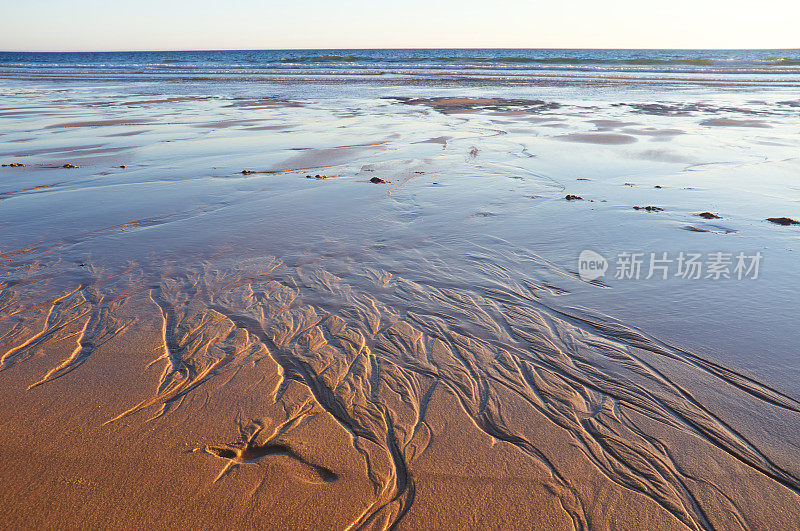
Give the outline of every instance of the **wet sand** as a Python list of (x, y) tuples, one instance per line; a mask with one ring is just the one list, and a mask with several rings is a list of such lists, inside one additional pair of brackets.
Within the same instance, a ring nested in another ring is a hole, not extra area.
[[(754, 102), (580, 102), (422, 94), (342, 100), (114, 93), (74, 90), (55, 103), (45, 87), (39, 93), (3, 94), (0, 112), (30, 106), (31, 113), (3, 115), (2, 162), (26, 165), (0, 168), (0, 391), (0, 498), (7, 527), (156, 526), (370, 529), (403, 528), (690, 529), (800, 527), (800, 367), (796, 362), (797, 227), (768, 223), (771, 216), (798, 218), (796, 116), (789, 108)], [(764, 252), (763, 277), (753, 281), (665, 281), (581, 280), (575, 264), (582, 249), (595, 249), (610, 257), (621, 251)], [(640, 204), (664, 210), (635, 211)]]

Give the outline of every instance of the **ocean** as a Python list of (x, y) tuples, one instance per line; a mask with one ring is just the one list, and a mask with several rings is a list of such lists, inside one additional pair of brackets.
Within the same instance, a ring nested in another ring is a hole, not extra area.
[(317, 49), (309, 50), (173, 51), (58, 53), (0, 52), (0, 78), (21, 78), (152, 80), (274, 80), (438, 84), (444, 82), (476, 82), (493, 84), (582, 83), (589, 81), (615, 83), (619, 82), (701, 84), (759, 84), (796, 85), (800, 80), (800, 49), (764, 50), (630, 50), (608, 49)]

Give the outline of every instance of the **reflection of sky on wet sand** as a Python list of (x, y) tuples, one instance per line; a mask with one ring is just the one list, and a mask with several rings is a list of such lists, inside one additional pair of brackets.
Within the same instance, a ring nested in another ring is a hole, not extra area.
[[(564, 299), (635, 319), (635, 325), (781, 379), (780, 362), (760, 359), (754, 346), (768, 344), (772, 353), (793, 350), (785, 316), (792, 306), (794, 231), (769, 225), (764, 218), (795, 214), (793, 177), (798, 165), (792, 150), (798, 120), (786, 107), (726, 94), (724, 101), (618, 105), (602, 102), (590, 107), (567, 101), (512, 99), (420, 98), (415, 100), (255, 98), (247, 99), (125, 96), (77, 89), (54, 96), (47, 90), (23, 96), (5, 96), (2, 160), (27, 162), (27, 169), (3, 169), (3, 218), (6, 249), (71, 241), (65, 256), (77, 262), (90, 255), (134, 257), (165, 245), (196, 249), (227, 243), (253, 253), (331, 246), (366, 247), (376, 238), (402, 249), (423, 240), (435, 241), (437, 258), (458, 263), (468, 245), (498, 237), (518, 247), (532, 250), (569, 272), (580, 250), (591, 247), (613, 256), (620, 251), (765, 251), (764, 272), (759, 282), (618, 282), (608, 279), (611, 290), (598, 290), (568, 279)], [(697, 234), (680, 229), (709, 223), (693, 215), (708, 210), (722, 214), (717, 224), (731, 233)], [(106, 229), (142, 219), (155, 220), (146, 229)], [(661, 206), (665, 211), (648, 216), (630, 208), (643, 203)], [(561, 200), (566, 192), (588, 199), (572, 205)], [(392, 182), (384, 188), (366, 181), (376, 174)], [(48, 169), (67, 162), (83, 166), (75, 170)], [(320, 173), (335, 177), (320, 181), (303, 178)], [(241, 175), (242, 170), (283, 172)]]
[[(47, 393), (80, 374), (143, 372), (118, 387), (128, 390), (99, 408), (103, 433), (123, 434), (145, 422), (188, 438), (184, 418), (208, 419), (199, 443), (182, 451), (214, 470), (213, 489), (242, 489), (239, 477), (280, 456), (298, 482), (343, 489), (355, 480), (369, 504), (350, 523), (402, 519), (409, 507), (427, 507), (425, 488), (436, 480), (408, 471), (441, 471), (465, 441), (480, 448), (482, 478), (507, 445), (514, 450), (508, 466), (559, 502), (563, 516), (583, 524), (599, 510), (592, 481), (637, 491), (642, 508), (656, 505), (687, 526), (705, 526), (708, 505), (746, 519), (763, 504), (789, 507), (800, 487), (796, 467), (797, 343), (792, 316), (797, 307), (796, 228), (770, 224), (765, 217), (796, 216), (796, 116), (784, 106), (730, 94), (652, 103), (641, 93), (560, 99), (552, 92), (535, 97), (480, 98), (454, 93), (410, 98), (306, 97), (289, 89), (279, 97), (197, 97), (121, 95), (121, 88), (75, 87), (55, 92), (46, 87), (2, 96), (1, 162), (24, 162), (26, 167), (0, 168), (0, 226), (2, 230), (0, 304), (1, 375), (34, 375), (21, 391)], [(759, 280), (616, 280), (611, 270), (597, 282), (583, 282), (576, 271), (578, 255), (587, 248), (612, 259), (620, 252), (763, 253)], [(261, 419), (236, 417), (240, 438), (220, 436), (234, 422), (229, 407), (249, 399), (247, 411), (269, 411)], [(432, 425), (442, 415), (459, 419), (456, 442)], [(129, 359), (108, 354), (132, 337), (142, 342)], [(692, 481), (708, 477), (723, 496), (709, 496)], [(161, 460), (176, 441), (168, 437), (152, 457)], [(357, 471), (361, 458), (373, 471), (361, 478)], [(71, 346), (66, 356), (53, 353), (64, 341)], [(276, 488), (269, 474), (257, 484)], [(736, 480), (749, 473), (746, 490)]]

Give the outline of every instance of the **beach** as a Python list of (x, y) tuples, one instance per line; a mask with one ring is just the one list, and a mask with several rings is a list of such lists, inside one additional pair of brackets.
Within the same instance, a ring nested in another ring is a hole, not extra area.
[(800, 233), (798, 132), (800, 115), (794, 55), (763, 71), (749, 63), (736, 69), (702, 56), (659, 54), (656, 59), (548, 56), (535, 62), (516, 52), (484, 62), (475, 52), (434, 53), (419, 62), (362, 59), (368, 52), (286, 53), (262, 68), (235, 58), (218, 67), (205, 58), (142, 67), (143, 59), (25, 59), (19, 67), (0, 57), (0, 435), (0, 491), (5, 527), (247, 527), (315, 529), (588, 529), (716, 529), (800, 527), (800, 373), (797, 333)]

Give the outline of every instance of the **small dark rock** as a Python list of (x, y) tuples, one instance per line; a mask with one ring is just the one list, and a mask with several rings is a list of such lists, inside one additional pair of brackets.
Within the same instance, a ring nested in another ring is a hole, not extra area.
[(658, 189), (662, 189), (663, 187), (660, 185), (655, 185), (654, 188)]
[(636, 186), (632, 183), (627, 182), (623, 184), (626, 186)]
[(577, 178), (578, 181), (590, 181), (590, 179), (586, 178)]
[(383, 179), (378, 177), (374, 177), (370, 179), (370, 182), (376, 184), (385, 184), (389, 182), (389, 181)]
[(634, 206), (633, 209), (638, 210), (644, 210), (650, 212), (654, 212), (663, 211), (663, 208), (654, 206), (644, 206), (646, 207), (638, 206)]
[(683, 227), (685, 231), (686, 230), (692, 232), (698, 232), (703, 233), (710, 232), (709, 230), (690, 225)]
[(252, 170), (243, 170), (242, 169), (241, 174), (246, 175), (252, 174), (256, 172)]
[(119, 168), (124, 169), (128, 167), (125, 165), (120, 165)]
[(710, 212), (703, 212), (696, 215), (699, 216), (705, 219), (721, 219), (721, 216), (715, 214)]
[(25, 167), (26, 165), (27, 164), (16, 162), (8, 164), (2, 164), (3, 167)]
[(568, 201), (578, 200), (582, 200), (584, 199), (580, 196), (575, 195), (571, 194), (569, 194), (565, 196), (565, 199)]
[(800, 225), (800, 221), (795, 220), (787, 217), (781, 217), (777, 218), (767, 218), (767, 221), (777, 224), (785, 226), (794, 225)]
[(62, 165), (62, 168), (67, 169), (74, 169), (79, 168), (81, 167), (76, 165), (69, 163)]

